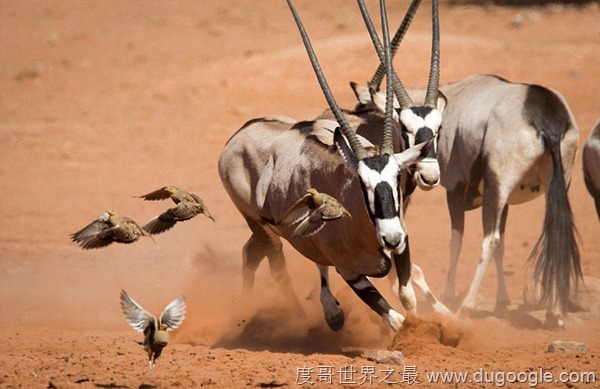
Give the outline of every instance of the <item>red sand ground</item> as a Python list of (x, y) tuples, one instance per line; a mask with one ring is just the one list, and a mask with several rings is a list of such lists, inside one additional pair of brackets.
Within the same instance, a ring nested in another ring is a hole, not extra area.
[[(293, 386), (307, 378), (321, 387), (337, 386), (355, 369), (354, 380), (373, 369), (377, 378), (362, 377), (374, 387), (391, 370), (390, 382), (410, 378), (410, 368), (416, 368), (421, 387), (430, 387), (425, 372), (451, 371), (498, 372), (599, 372), (598, 295), (583, 294), (591, 311), (570, 315), (564, 332), (541, 328), (535, 318), (514, 312), (505, 319), (491, 316), (495, 290), (495, 269), (488, 270), (479, 298), (481, 316), (448, 327), (429, 315), (425, 301), (420, 301), (422, 316), (394, 340), (406, 358), (407, 371), (400, 365), (375, 364), (357, 355), (356, 349), (385, 349), (392, 344), (393, 334), (334, 276), (334, 288), (347, 314), (346, 328), (335, 335), (326, 328), (318, 301), (318, 280), (314, 266), (286, 245), (289, 265), (309, 317), (300, 320), (284, 306), (265, 264), (259, 270), (253, 303), (241, 302), (241, 249), (250, 232), (222, 189), (215, 164), (223, 144), (247, 119), (272, 114), (284, 114), (301, 119), (314, 117), (326, 106), (284, 2), (75, 2), (41, 0), (34, 2), (5, 2), (0, 9), (0, 191), (4, 195), (0, 212), (0, 310), (3, 314), (0, 341), (0, 387), (127, 387), (131, 388), (211, 386), (222, 387)], [(510, 80), (543, 84), (560, 90), (568, 99), (580, 127), (580, 146), (600, 114), (598, 51), (600, 40), (600, 10), (597, 4), (580, 7), (511, 8), (451, 6), (441, 5), (442, 50), (442, 83), (456, 80), (476, 72), (497, 74)], [(350, 80), (365, 82), (377, 62), (355, 4), (339, 0), (297, 4), (340, 105), (351, 108), (355, 100), (347, 84)], [(166, 203), (146, 203), (135, 197), (167, 184), (181, 185), (200, 194), (218, 220), (214, 225), (207, 218), (197, 218), (151, 240), (82, 252), (67, 236), (110, 207), (142, 222), (165, 209)], [(417, 193), (407, 216), (415, 260), (422, 266), (435, 292), (441, 293), (448, 264), (449, 224), (442, 187), (428, 193)], [(187, 295), (190, 313), (151, 372), (135, 340), (141, 339), (123, 319), (117, 300), (121, 287), (156, 314), (179, 293)], [(515, 308), (522, 300), (522, 291), (531, 273), (524, 263), (540, 233), (544, 200), (511, 208), (506, 242), (506, 276)], [(600, 224), (584, 188), (579, 157), (574, 169), (570, 196), (581, 240), (582, 266), (591, 290), (600, 275)], [(429, 8), (423, 5), (395, 62), (407, 85), (418, 86), (426, 83), (430, 35)], [(481, 236), (479, 210), (468, 214), (463, 257), (459, 265), (459, 291), (465, 292), (478, 260)], [(589, 351), (578, 354), (547, 354), (547, 345), (554, 339), (585, 341)], [(458, 338), (458, 348), (439, 343), (441, 333)], [(390, 5), (392, 24), (398, 23), (404, 8)], [(377, 283), (397, 307), (386, 280)], [(331, 386), (324, 382), (328, 373), (333, 373)], [(573, 384), (569, 387), (593, 387), (598, 385)]]

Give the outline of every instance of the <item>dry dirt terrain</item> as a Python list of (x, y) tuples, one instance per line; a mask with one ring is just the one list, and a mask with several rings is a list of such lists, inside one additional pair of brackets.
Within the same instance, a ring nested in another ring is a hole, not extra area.
[[(250, 233), (221, 186), (216, 167), (219, 153), (228, 138), (249, 119), (279, 113), (300, 119), (313, 118), (326, 107), (285, 2), (225, 1), (37, 1), (4, 1), (0, 6), (0, 263), (0, 387), (45, 388), (261, 387), (294, 386), (334, 387), (346, 384), (376, 387), (418, 381), (418, 387), (456, 386), (430, 383), (429, 372), (468, 372), (466, 387), (481, 387), (480, 378), (495, 379), (488, 387), (526, 378), (530, 380), (513, 387), (528, 387), (550, 374), (551, 381), (538, 387), (598, 387), (600, 368), (599, 294), (600, 290), (600, 224), (583, 183), (581, 161), (578, 154), (569, 194), (578, 229), (586, 284), (579, 297), (587, 311), (570, 314), (563, 331), (542, 328), (537, 313), (529, 315), (517, 310), (532, 269), (525, 262), (542, 229), (544, 199), (511, 208), (507, 225), (505, 267), (512, 302), (510, 315), (500, 318), (492, 314), (495, 291), (495, 266), (489, 268), (479, 295), (479, 313), (470, 320), (440, 323), (419, 294), (420, 318), (412, 321), (397, 337), (333, 274), (333, 288), (348, 316), (344, 330), (332, 334), (323, 320), (319, 301), (317, 273), (313, 264), (285, 245), (289, 266), (308, 317), (298, 318), (280, 295), (265, 263), (259, 268), (254, 296), (241, 299), (241, 250)], [(583, 6), (527, 8), (456, 5), (441, 3), (442, 83), (457, 80), (473, 73), (492, 73), (517, 82), (537, 83), (560, 90), (569, 102), (580, 129), (580, 148), (600, 113), (600, 8), (596, 2)], [(330, 0), (297, 3), (336, 98), (344, 108), (354, 105), (348, 81), (365, 82), (371, 75), (377, 61), (356, 5), (352, 1)], [(69, 236), (109, 208), (143, 222), (172, 205), (145, 202), (137, 197), (170, 183), (199, 193), (217, 220), (200, 217), (177, 226), (170, 232), (130, 244), (85, 251), (70, 241)], [(414, 260), (422, 266), (435, 293), (441, 294), (448, 266), (450, 230), (443, 187), (427, 193), (416, 192), (407, 216)], [(187, 297), (188, 315), (152, 371), (137, 343), (141, 336), (130, 328), (121, 313), (118, 299), (121, 287), (155, 314), (181, 292)], [(430, 13), (427, 0), (420, 10), (394, 63), (407, 86), (423, 86), (427, 80), (430, 45)], [(464, 294), (478, 262), (482, 234), (480, 210), (468, 213), (457, 289)], [(374, 362), (362, 357), (363, 350), (387, 349), (393, 346), (403, 352), (406, 363)], [(558, 339), (585, 342), (586, 353), (548, 353), (548, 343)], [(389, 2), (391, 25), (398, 24), (409, 1)], [(400, 307), (385, 279), (376, 283), (394, 305)], [(585, 384), (591, 377), (580, 372), (596, 373), (596, 383)]]

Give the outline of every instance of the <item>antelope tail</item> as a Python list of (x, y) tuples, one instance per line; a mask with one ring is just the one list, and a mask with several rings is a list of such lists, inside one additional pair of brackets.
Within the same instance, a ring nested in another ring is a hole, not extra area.
[(542, 133), (546, 144), (552, 155), (553, 163), (553, 174), (546, 195), (545, 214), (542, 233), (529, 258), (535, 261), (534, 275), (536, 282), (540, 283), (542, 291), (541, 303), (554, 308), (559, 308), (564, 315), (568, 312), (569, 299), (572, 285), (576, 293), (579, 281), (582, 277), (579, 251), (576, 237), (577, 233), (573, 219), (573, 215), (567, 193), (568, 187), (564, 177), (560, 146), (561, 140), (570, 123), (566, 110), (556, 95), (547, 90), (543, 91), (541, 89), (531, 93), (538, 101), (542, 100), (556, 108), (554, 117), (544, 117), (533, 112), (530, 116), (530, 123)]

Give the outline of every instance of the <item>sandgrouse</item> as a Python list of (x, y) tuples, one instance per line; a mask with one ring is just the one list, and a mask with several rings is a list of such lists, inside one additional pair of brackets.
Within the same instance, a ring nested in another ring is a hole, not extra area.
[(176, 329), (184, 320), (186, 311), (185, 298), (181, 295), (169, 303), (160, 315), (158, 319), (143, 308), (135, 301), (123, 290), (121, 290), (120, 301), (121, 307), (126, 319), (133, 329), (144, 334), (144, 342), (139, 342), (144, 350), (148, 353), (149, 363), (149, 368), (154, 368), (156, 359), (160, 356), (163, 349), (169, 342), (169, 331)]
[(138, 240), (142, 236), (149, 236), (149, 234), (133, 220), (125, 216), (119, 215), (112, 210), (108, 210), (91, 223), (79, 231), (71, 234), (72, 241), (76, 242), (84, 249), (92, 249), (104, 247), (114, 242), (123, 243), (132, 243)]
[(350, 214), (342, 204), (333, 197), (324, 193), (320, 193), (315, 188), (310, 188), (304, 196), (289, 209), (283, 217), (280, 223), (282, 225), (292, 225), (299, 223), (293, 232), (293, 236), (298, 237), (305, 237), (310, 236), (318, 232), (324, 227), (325, 223), (343, 217), (351, 218)]
[(174, 226), (178, 222), (188, 220), (200, 214), (203, 214), (208, 217), (214, 222), (214, 218), (211, 214), (201, 198), (195, 194), (174, 186), (167, 186), (147, 194), (140, 197), (145, 200), (156, 201), (171, 198), (176, 206), (149, 220), (143, 227), (151, 234), (158, 234), (168, 230)]

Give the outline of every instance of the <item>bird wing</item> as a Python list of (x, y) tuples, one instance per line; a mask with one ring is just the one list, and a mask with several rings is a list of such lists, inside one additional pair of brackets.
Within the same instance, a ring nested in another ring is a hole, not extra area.
[(177, 223), (176, 219), (172, 213), (172, 208), (163, 213), (154, 217), (147, 222), (143, 227), (143, 229), (151, 234), (158, 234), (166, 231), (173, 227)]
[(182, 295), (180, 295), (166, 306), (159, 318), (159, 323), (167, 325), (167, 330), (174, 330), (181, 324), (185, 317), (186, 310), (185, 297)]
[(126, 319), (133, 329), (139, 332), (143, 332), (151, 326), (155, 327), (156, 318), (151, 314), (145, 310), (123, 290), (121, 290), (120, 301), (121, 307)]
[(309, 207), (311, 196), (309, 193), (295, 203), (286, 213), (281, 220), (280, 224), (285, 225), (291, 225), (297, 223), (302, 220), (306, 218), (310, 211), (310, 207)]
[(110, 226), (110, 216), (108, 212), (106, 212), (101, 215), (95, 220), (82, 229), (72, 234), (71, 235), (72, 241), (79, 242), (89, 237), (93, 237)]
[(324, 227), (325, 223), (320, 212), (316, 211), (312, 213), (311, 212), (310, 216), (301, 221), (295, 229), (293, 233), (294, 237), (307, 237), (313, 235), (319, 231)]
[(101, 231), (96, 235), (87, 237), (79, 241), (79, 245), (84, 249), (94, 249), (101, 248), (107, 246), (111, 244), (115, 241), (114, 238), (114, 234), (116, 230), (114, 227), (110, 227)]
[(145, 200), (155, 201), (158, 200), (162, 200), (170, 198), (171, 194), (171, 193), (166, 190), (167, 187), (163, 187), (163, 188), (156, 190), (145, 195), (139, 196)]

